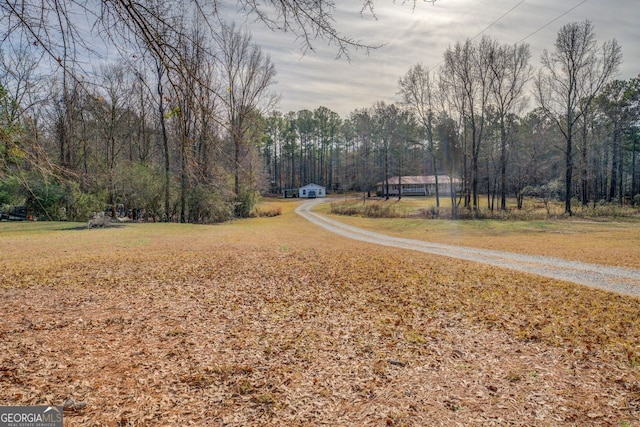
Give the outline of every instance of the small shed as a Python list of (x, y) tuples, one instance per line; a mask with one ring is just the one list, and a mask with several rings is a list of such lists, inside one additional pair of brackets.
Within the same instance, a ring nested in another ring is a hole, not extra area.
[(311, 183), (299, 188), (299, 198), (307, 198), (326, 197), (326, 187), (322, 186), (312, 183)]

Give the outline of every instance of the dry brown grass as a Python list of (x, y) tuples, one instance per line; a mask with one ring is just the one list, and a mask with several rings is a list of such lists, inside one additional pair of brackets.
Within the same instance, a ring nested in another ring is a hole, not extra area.
[[(640, 218), (627, 218), (611, 220), (572, 218), (525, 221), (490, 220), (466, 220), (454, 221), (446, 220), (394, 218), (370, 218), (336, 215), (334, 219), (369, 230), (397, 236), (427, 241), (457, 245), (499, 250), (535, 255), (551, 256), (592, 263), (636, 268), (640, 268)], [(417, 210), (426, 203), (422, 197), (404, 200), (404, 209)], [(328, 215), (330, 209), (328, 204), (317, 208)]]
[[(452, 219), (451, 202), (449, 197), (440, 197), (440, 207), (436, 208), (437, 203), (435, 197), (403, 197), (399, 200), (393, 197), (388, 200), (380, 198), (363, 198), (362, 195), (346, 194), (339, 196), (333, 197), (332, 210), (338, 214), (376, 218), (413, 218), (430, 219), (435, 218)], [(524, 198), (522, 208), (518, 210), (516, 198), (507, 198), (506, 207), (504, 211), (498, 208), (500, 200), (493, 200), (494, 209), (490, 209), (490, 201), (481, 196), (478, 201), (478, 211), (472, 211), (459, 207), (457, 216), (462, 219), (488, 219), (530, 221), (568, 218), (564, 213), (565, 209), (564, 202), (558, 201), (545, 202), (536, 198)], [(613, 218), (625, 220), (640, 220), (640, 207), (628, 205), (621, 206), (616, 203), (600, 203), (583, 206), (579, 203), (574, 202), (572, 209), (574, 218), (594, 220), (609, 220)]]
[(291, 213), (297, 203), (281, 203), (282, 215), (213, 226), (134, 224), (103, 230), (54, 230), (43, 224), (0, 225), (0, 245), (12, 248), (0, 260), (0, 405), (60, 404), (69, 398), (88, 403), (85, 409), (65, 412), (66, 425), (275, 425), (539, 425), (636, 426), (640, 419), (640, 300), (563, 283), (436, 256), (367, 245), (327, 234)]

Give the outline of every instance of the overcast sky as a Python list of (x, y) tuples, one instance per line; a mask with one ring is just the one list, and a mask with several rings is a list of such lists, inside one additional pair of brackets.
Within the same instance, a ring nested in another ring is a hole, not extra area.
[(411, 4), (402, 5), (402, 0), (377, 0), (376, 5), (376, 20), (369, 15), (359, 15), (363, 0), (336, 0), (336, 26), (347, 35), (372, 45), (385, 44), (380, 48), (367, 54), (357, 51), (351, 52), (351, 61), (335, 58), (338, 49), (320, 40), (315, 41), (315, 50), (303, 54), (301, 44), (288, 34), (270, 32), (258, 24), (245, 21), (240, 15), (237, 20), (249, 26), (255, 40), (271, 58), (278, 71), (276, 90), (281, 96), (279, 110), (286, 112), (325, 106), (345, 117), (355, 109), (370, 107), (377, 101), (393, 102), (401, 99), (396, 95), (398, 79), (413, 65), (420, 62), (427, 67), (438, 67), (446, 48), (456, 42), (484, 34), (492, 37), (503, 43), (515, 43), (522, 40), (530, 44), (532, 55), (531, 65), (538, 67), (542, 49), (552, 50), (558, 30), (566, 23), (587, 20), (593, 21), (598, 43), (615, 38), (621, 44), (624, 58), (618, 78), (627, 79), (640, 75), (640, 2), (633, 0), (439, 0), (434, 4), (417, 1), (416, 9), (412, 11)]

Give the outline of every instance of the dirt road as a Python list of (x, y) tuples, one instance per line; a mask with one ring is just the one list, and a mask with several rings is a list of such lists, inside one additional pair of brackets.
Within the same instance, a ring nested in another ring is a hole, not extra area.
[(440, 255), (455, 258), (462, 259), (534, 274), (628, 295), (640, 297), (640, 270), (591, 264), (551, 257), (527, 255), (491, 250), (434, 243), (390, 236), (365, 230), (342, 223), (312, 211), (313, 206), (328, 201), (324, 199), (317, 199), (304, 202), (296, 209), (296, 213), (311, 222), (329, 231), (345, 237), (361, 241)]

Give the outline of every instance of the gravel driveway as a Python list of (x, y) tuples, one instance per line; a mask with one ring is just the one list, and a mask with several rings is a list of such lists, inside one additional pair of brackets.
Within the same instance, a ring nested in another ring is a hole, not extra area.
[(329, 231), (348, 238), (366, 242), (429, 253), (455, 258), (462, 259), (534, 274), (633, 296), (640, 296), (640, 270), (618, 267), (611, 267), (574, 261), (570, 261), (551, 257), (527, 255), (491, 250), (434, 243), (390, 236), (365, 230), (342, 223), (312, 211), (313, 206), (328, 200), (323, 199), (317, 199), (304, 202), (296, 209), (296, 213), (311, 222)]

